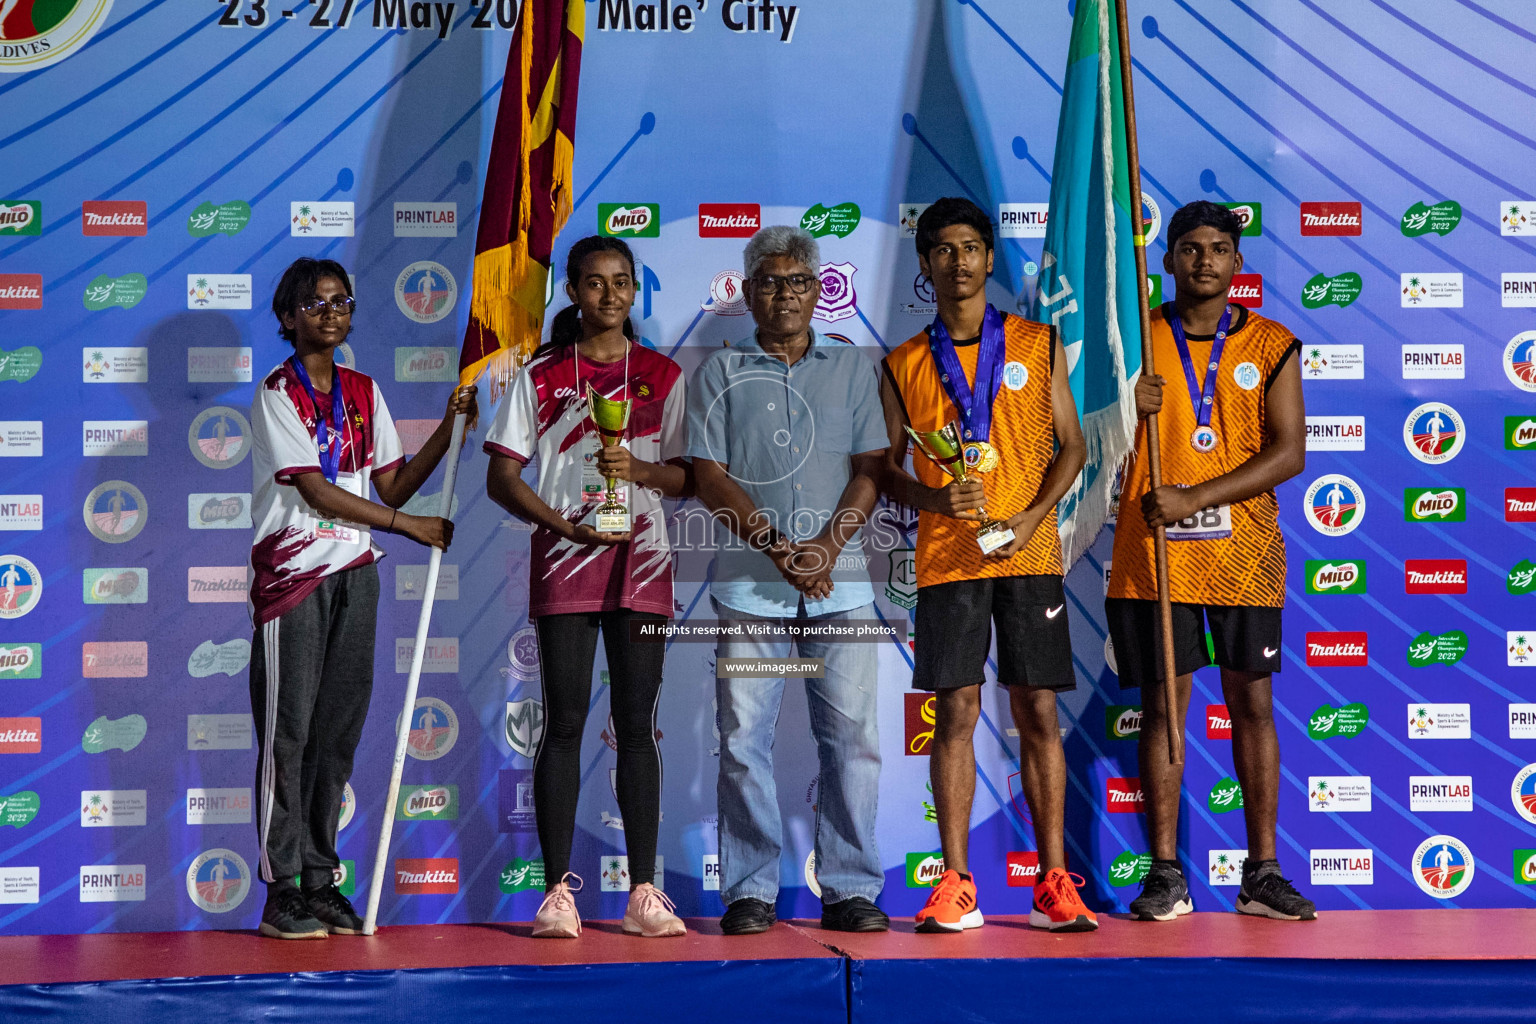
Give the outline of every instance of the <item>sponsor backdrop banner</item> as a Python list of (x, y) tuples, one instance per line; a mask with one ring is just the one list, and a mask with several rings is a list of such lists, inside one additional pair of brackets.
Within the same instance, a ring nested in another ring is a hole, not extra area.
[[(516, 5), (508, 0), (431, 4), (392, 0), (77, 0), (17, 8), (0, 45), (0, 455), (0, 933), (254, 927), (259, 914), (244, 578), (249, 542), (252, 384), (289, 354), (268, 308), (277, 275), (299, 254), (339, 258), (354, 276), (358, 308), (344, 360), (379, 379), (409, 447), (418, 447), (445, 405), (463, 329), (481, 182)], [(1228, 203), (1243, 217), (1247, 265), (1235, 296), (1298, 334), (1310, 421), (1308, 470), (1278, 491), (1291, 568), (1275, 714), (1283, 755), (1279, 825), (1281, 863), (1325, 909), (1531, 905), (1536, 886), (1536, 342), (1536, 206), (1526, 65), (1536, 20), (1523, 4), (1418, 0), (1381, 4), (1135, 0), (1131, 6), (1147, 212), (1155, 225), (1194, 198)], [(633, 318), (646, 343), (692, 368), (704, 353), (751, 330), (741, 297), (741, 244), (760, 224), (803, 223), (823, 246), (823, 339), (878, 355), (920, 330), (934, 308), (911, 245), (915, 216), (939, 195), (971, 196), (999, 225), (994, 302), (1027, 309), (1036, 286), (1072, 5), (1066, 0), (854, 0), (838, 3), (588, 2), (573, 216), (554, 258), (588, 232), (629, 237), (643, 265)], [(455, 545), (445, 559), (400, 803), (382, 805), (427, 556), (402, 538), (385, 537), (374, 698), (339, 835), (345, 890), (371, 870), (380, 814), (397, 816), (381, 923), (529, 919), (542, 891), (530, 761), (542, 731), (537, 643), (526, 616), (529, 534), (488, 502), (478, 440), (463, 452)], [(1149, 861), (1135, 750), (1140, 695), (1120, 689), (1102, 624), (1108, 531), (1068, 578), (1078, 689), (1060, 700), (1069, 769), (1067, 854), (1094, 907), (1124, 909)], [(934, 708), (911, 689), (912, 515), (886, 508), (864, 551), (878, 594), (883, 772), (878, 832), (890, 911), (910, 914), (941, 867), (927, 774)], [(684, 637), (671, 643), (657, 724), (667, 769), (660, 845), (666, 890), (686, 915), (719, 913), (713, 647)], [(1199, 909), (1230, 908), (1246, 844), (1226, 706), (1215, 671), (1196, 674), (1180, 843)], [(978, 734), (971, 860), (988, 914), (1025, 911), (1036, 869), (1005, 694), (989, 685)], [(617, 917), (627, 875), (602, 653), (598, 653), (575, 853), (584, 916)], [(785, 915), (813, 913), (818, 778), (801, 686), (790, 685), (777, 743)], [(675, 620), (707, 622), (707, 551), (679, 558)], [(1161, 234), (1151, 247), (1151, 294), (1171, 297)], [(435, 508), (439, 476), (409, 509)]]

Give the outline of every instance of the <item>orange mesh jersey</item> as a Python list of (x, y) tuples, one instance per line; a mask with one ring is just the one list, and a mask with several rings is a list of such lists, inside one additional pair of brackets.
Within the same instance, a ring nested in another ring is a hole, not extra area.
[[(986, 510), (991, 519), (1005, 520), (1024, 509), (1037, 494), (1054, 451), (1051, 371), (1055, 339), (1054, 328), (1005, 314), (1006, 371), (994, 403), (990, 442), (1000, 455), (1000, 466), (980, 476), (985, 488)], [(918, 588), (960, 580), (1027, 575), (1063, 575), (1056, 511), (1052, 509), (1028, 543), (1007, 560), (983, 559), (976, 538), (975, 522), (920, 510), (916, 555)], [(914, 430), (938, 430), (960, 416), (943, 388), (925, 332), (914, 336), (888, 355), (884, 362)], [(947, 486), (951, 478), (924, 455), (913, 452), (914, 473), (922, 484), (935, 488)], [(956, 345), (956, 351), (968, 378), (974, 384), (980, 344)]]
[[(1202, 455), (1189, 442), (1197, 423), (1169, 320), (1171, 306), (1165, 304), (1151, 314), (1154, 366), (1165, 380), (1160, 425), (1163, 481), (1169, 485), (1193, 486), (1230, 472), (1257, 454), (1268, 443), (1267, 389), (1298, 343), (1287, 327), (1238, 306), (1221, 361), (1211, 424), (1220, 439), (1214, 450)], [(1271, 490), (1230, 507), (1230, 536), (1213, 539), (1172, 540), (1167, 544), (1172, 601), (1205, 605), (1279, 607), (1284, 605), (1286, 558), (1275, 493)], [(1138, 425), (1134, 457), (1122, 487), (1108, 591), (1111, 598), (1157, 599), (1153, 538), (1141, 511), (1141, 498), (1149, 489), (1145, 421)], [(1213, 340), (1190, 337), (1189, 348), (1199, 386), (1203, 388)]]

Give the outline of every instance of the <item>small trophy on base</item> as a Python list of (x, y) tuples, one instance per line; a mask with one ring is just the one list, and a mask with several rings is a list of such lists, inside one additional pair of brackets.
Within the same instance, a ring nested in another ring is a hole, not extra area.
[[(909, 425), (904, 428), (920, 451), (955, 480), (964, 483), (968, 478), (964, 448), (960, 440), (960, 430), (954, 422), (936, 431), (916, 431)], [(1015, 539), (1015, 532), (1003, 522), (989, 518), (983, 509), (976, 510), (979, 515), (977, 522), (977, 541), (983, 555), (987, 555)]]
[[(589, 413), (604, 447), (616, 447), (622, 443), (632, 406), (631, 399), (615, 400), (602, 397), (588, 382), (587, 395)], [(621, 534), (630, 532), (632, 525), (630, 509), (617, 495), (617, 479), (605, 478), (607, 488), (604, 502), (594, 510), (593, 528), (598, 532)]]

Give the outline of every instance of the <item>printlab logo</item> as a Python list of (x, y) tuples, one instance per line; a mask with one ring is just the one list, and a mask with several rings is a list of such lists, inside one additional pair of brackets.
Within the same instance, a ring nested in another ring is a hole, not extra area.
[(433, 261), (417, 261), (406, 266), (397, 277), (394, 288), (395, 301), (400, 312), (413, 321), (425, 324), (435, 323), (452, 313), (457, 297), (457, 286), (453, 276), (445, 266)]
[(1315, 275), (1307, 281), (1302, 290), (1302, 305), (1308, 309), (1318, 309), (1331, 304), (1343, 308), (1349, 306), (1360, 296), (1363, 286), (1361, 275), (1354, 272), (1346, 272), (1330, 277), (1320, 273)]
[(813, 205), (802, 215), (800, 226), (814, 237), (824, 237), (828, 235), (844, 238), (851, 234), (858, 226), (861, 220), (861, 211), (857, 204), (849, 201), (830, 207), (820, 204)]
[(1308, 347), (1302, 357), (1302, 366), (1307, 379), (1363, 379), (1363, 346), (1356, 344), (1320, 345)]
[(1402, 378), (1407, 379), (1465, 379), (1465, 359), (1464, 346), (1460, 344), (1406, 344), (1401, 346), (1402, 360)]
[(1429, 837), (1420, 844), (1413, 855), (1410, 868), (1420, 889), (1436, 899), (1450, 899), (1462, 894), (1472, 882), (1475, 872), (1475, 861), (1468, 847), (1457, 838), (1443, 834)]
[(1523, 739), (1536, 738), (1536, 704), (1524, 703), (1509, 703), (1508, 708), (1508, 730), (1510, 739)]
[(187, 355), (187, 381), (193, 383), (209, 382), (216, 383), (249, 383), (252, 379), (252, 351), (250, 347), (219, 346), (215, 347), (189, 347)]
[(1048, 221), (1049, 203), (1000, 203), (998, 214), (998, 237), (1009, 238), (1045, 238)]
[(1301, 202), (1300, 207), (1300, 235), (1305, 236), (1360, 236), (1362, 232), (1362, 204), (1358, 202)]
[(1374, 885), (1374, 873), (1373, 868), (1374, 852), (1369, 849), (1311, 849), (1309, 853), (1311, 885)]
[(88, 494), (83, 507), (83, 517), (88, 530), (99, 540), (114, 544), (127, 542), (137, 536), (147, 522), (148, 506), (143, 493), (132, 484), (121, 480), (109, 480), (99, 485)]
[(1348, 738), (1356, 736), (1363, 732), (1369, 721), (1368, 707), (1364, 704), (1356, 702), (1337, 707), (1327, 704), (1322, 705), (1310, 716), (1308, 724), (1308, 736), (1315, 740), (1334, 738)]
[(1366, 563), (1362, 560), (1329, 561), (1308, 559), (1305, 563), (1306, 583), (1306, 594), (1363, 594), (1367, 592)]
[(194, 419), (188, 430), (188, 446), (195, 458), (203, 465), (213, 469), (228, 469), (240, 465), (250, 450), (251, 425), (240, 410), (226, 406), (215, 406), (205, 410)]
[(79, 873), (79, 903), (108, 902), (143, 901), (146, 893), (145, 880), (145, 864), (132, 865), (95, 865), (81, 866)]
[(1474, 808), (1473, 784), (1471, 776), (1410, 776), (1410, 810), (1415, 812), (1428, 811), (1471, 812)]
[(15, 73), (33, 71), (64, 60), (87, 44), (106, 19), (112, 7), (113, 0), (74, 0), (69, 2), (11, 5), (0, 17), (0, 73)]
[(251, 220), (252, 212), (250, 205), (243, 201), (236, 200), (218, 204), (205, 201), (197, 206), (189, 215), (187, 229), (192, 237), (202, 238), (217, 234), (232, 236), (241, 232)]
[(41, 530), (43, 526), (43, 509), (42, 494), (21, 495), (12, 495), (0, 494), (0, 530)]
[(1443, 236), (1448, 234), (1458, 226), (1462, 217), (1462, 208), (1456, 201), (1442, 200), (1431, 205), (1423, 202), (1418, 202), (1409, 207), (1402, 216), (1400, 223), (1401, 234), (1408, 237), (1417, 237), (1430, 233), (1434, 233)]
[(252, 791), (248, 788), (191, 788), (186, 791), (186, 825), (247, 824), (251, 823)]
[(639, 237), (654, 238), (659, 237), (660, 227), (659, 204), (651, 203), (628, 204), (610, 203), (599, 203), (598, 210), (599, 235), (621, 237)]
[(1501, 302), (1503, 307), (1527, 308), (1536, 306), (1536, 273), (1525, 272), (1501, 273)]
[(1339, 813), (1348, 812), (1369, 812), (1372, 808), (1372, 785), (1370, 776), (1317, 777), (1309, 777), (1309, 810), (1315, 812)]
[(1405, 522), (1464, 522), (1466, 517), (1465, 488), (1406, 488), (1404, 503)]
[(457, 202), (394, 202), (394, 237), (457, 237)]
[(42, 221), (41, 212), (41, 203), (37, 201), (0, 200), (0, 237), (20, 235), (36, 236), (41, 234)]
[(1307, 451), (1363, 451), (1365, 447), (1365, 418), (1361, 416), (1315, 416), (1309, 415), (1305, 417)]
[(831, 322), (836, 322), (857, 315), (857, 299), (852, 279), (858, 268), (849, 263), (829, 264), (823, 263), (820, 274), (821, 294), (813, 315), (815, 319)]
[(412, 716), (406, 752), (416, 760), (431, 761), (441, 758), (453, 748), (459, 735), (459, 726), (456, 714), (450, 706), (441, 700), (433, 697), (426, 697), (417, 699)]
[(123, 276), (97, 275), (86, 287), (82, 296), (82, 303), (88, 311), (101, 311), (115, 306), (130, 310), (147, 295), (147, 278), (141, 273), (131, 273)]
[(1304, 498), (1304, 513), (1315, 530), (1329, 536), (1343, 536), (1357, 528), (1364, 519), (1366, 504), (1363, 490), (1349, 477), (1337, 474), (1320, 476), (1311, 484)]

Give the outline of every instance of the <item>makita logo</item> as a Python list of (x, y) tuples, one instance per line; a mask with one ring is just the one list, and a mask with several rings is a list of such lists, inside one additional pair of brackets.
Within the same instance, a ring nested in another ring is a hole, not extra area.
[(1368, 663), (1367, 648), (1367, 634), (1363, 632), (1308, 632), (1306, 636), (1308, 665), (1335, 666), (1363, 666)]
[(455, 858), (402, 859), (395, 861), (396, 894), (457, 894), (459, 887), (459, 861)]
[(193, 578), (189, 579), (189, 591), (193, 593), (216, 593), (245, 592), (248, 587), (245, 580), (231, 576), (221, 579), (209, 579)]
[(0, 309), (42, 309), (42, 278), (40, 274), (0, 274)]
[(1224, 704), (1206, 706), (1207, 739), (1231, 739), (1231, 720), (1229, 708)]
[(613, 234), (621, 232), (636, 232), (643, 231), (651, 225), (653, 215), (649, 207), (639, 206), (633, 208), (621, 207), (614, 209), (609, 215), (606, 226), (608, 233)]
[(0, 298), (21, 300), (26, 299), (39, 299), (41, 295), (40, 287), (32, 284), (8, 284), (0, 288)]
[(699, 204), (699, 237), (749, 237), (757, 232), (761, 226), (760, 204)]
[(1010, 851), (1007, 855), (1007, 885), (1012, 886), (1034, 886), (1039, 874), (1038, 853), (1034, 851)]
[(1512, 522), (1536, 522), (1536, 487), (1505, 488), (1505, 520)]
[(1144, 810), (1144, 797), (1139, 777), (1134, 778), (1107, 778), (1106, 784), (1107, 811), (1123, 813), (1136, 813)]
[(0, 754), (13, 753), (41, 753), (41, 720), (38, 716), (26, 718), (0, 718)]
[(1251, 308), (1257, 308), (1262, 306), (1263, 298), (1263, 283), (1262, 276), (1258, 274), (1235, 274), (1232, 279), (1232, 283), (1229, 295), (1230, 300)]
[(87, 236), (143, 236), (147, 234), (147, 203), (143, 201), (85, 201), (82, 205), (82, 233)]
[(1362, 204), (1358, 202), (1304, 202), (1300, 204), (1301, 232), (1302, 236), (1358, 236), (1362, 234)]
[(1464, 594), (1467, 590), (1467, 564), (1465, 560), (1410, 560), (1405, 563), (1405, 592), (1409, 594)]

